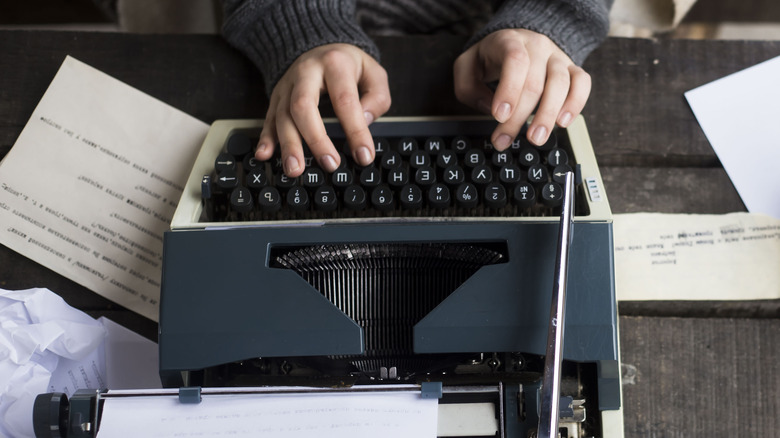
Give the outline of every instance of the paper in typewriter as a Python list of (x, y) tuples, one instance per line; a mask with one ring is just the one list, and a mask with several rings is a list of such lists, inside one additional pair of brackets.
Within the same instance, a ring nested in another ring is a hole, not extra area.
[(207, 125), (71, 57), (67, 57), (11, 150), (0, 165), (0, 243), (100, 294), (153, 320), (157, 321), (161, 271), (163, 232), (167, 229), (198, 148), (208, 129)]
[(376, 438), (436, 438), (438, 417), (438, 399), (423, 399), (418, 392), (400, 393), (377, 392), (373, 393), (308, 394), (241, 394), (219, 395), (204, 394), (199, 404), (181, 404), (176, 396), (146, 396), (105, 398), (100, 428), (100, 436), (180, 437), (227, 436), (235, 438), (250, 437), (296, 438), (300, 437), (341, 438), (371, 437)]

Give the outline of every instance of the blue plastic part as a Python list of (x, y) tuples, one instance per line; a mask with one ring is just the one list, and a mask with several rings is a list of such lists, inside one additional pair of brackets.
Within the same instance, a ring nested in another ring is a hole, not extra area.
[(201, 394), (201, 387), (183, 387), (179, 389), (179, 402), (183, 404), (196, 404), (200, 403), (202, 399)]
[(422, 382), (421, 387), (421, 395), (423, 399), (441, 399), (443, 394), (443, 389), (442, 382)]

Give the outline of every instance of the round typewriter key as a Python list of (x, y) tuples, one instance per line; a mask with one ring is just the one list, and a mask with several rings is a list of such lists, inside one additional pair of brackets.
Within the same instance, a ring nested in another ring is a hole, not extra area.
[(445, 168), (443, 175), (443, 179), (444, 183), (451, 187), (455, 187), (459, 185), (465, 181), (465, 171), (458, 165), (452, 165)]
[(379, 210), (387, 211), (392, 209), (394, 205), (393, 192), (388, 186), (383, 184), (375, 188), (374, 189), (371, 194), (371, 202), (373, 206)]
[(407, 169), (398, 167), (398, 168), (390, 170), (387, 175), (387, 181), (390, 186), (398, 188), (408, 184), (409, 180), (409, 172)]
[(513, 193), (513, 200), (514, 204), (521, 208), (529, 208), (533, 206), (536, 202), (536, 192), (533, 186), (526, 182), (522, 182), (516, 186)]
[(557, 166), (553, 169), (552, 174), (552, 180), (560, 184), (565, 184), (566, 177), (566, 173), (574, 171), (570, 166), (566, 164), (561, 165)]
[(541, 194), (541, 202), (545, 205), (549, 207), (556, 207), (562, 204), (563, 198), (563, 190), (560, 184), (553, 182), (549, 182), (542, 187)]
[(546, 183), (548, 180), (549, 173), (546, 167), (541, 164), (535, 164), (529, 168), (527, 173), (528, 181), (534, 184), (539, 184)]
[(375, 148), (375, 156), (377, 157), (381, 156), (386, 153), (390, 150), (390, 145), (389, 141), (385, 138), (374, 138)]
[(264, 168), (258, 167), (249, 172), (246, 177), (246, 183), (247, 187), (253, 190), (258, 190), (267, 185), (267, 176)]
[(526, 168), (530, 167), (540, 162), (540, 156), (539, 152), (535, 149), (529, 148), (524, 148), (519, 152), (518, 157), (518, 161), (520, 165)]
[(405, 209), (412, 210), (421, 209), (423, 200), (422, 195), (422, 191), (417, 185), (413, 184), (406, 184), (401, 190), (399, 195), (401, 206)]
[(457, 165), (457, 156), (453, 151), (449, 150), (445, 150), (438, 154), (436, 161), (436, 166), (441, 169), (447, 168), (452, 165)]
[(266, 212), (274, 212), (278, 211), (281, 207), (281, 197), (277, 189), (273, 187), (264, 187), (259, 191), (257, 199), (258, 205), (261, 211)]
[(381, 156), (380, 163), (380, 167), (386, 170), (395, 169), (401, 167), (403, 163), (401, 156), (397, 151), (388, 151)]
[(230, 204), (232, 209), (237, 212), (243, 213), (248, 212), (252, 210), (253, 202), (252, 196), (250, 190), (244, 187), (238, 186), (231, 192), (230, 199)]
[(468, 137), (462, 136), (457, 136), (452, 139), (451, 145), (451, 149), (460, 154), (464, 153), (471, 148), (471, 141)]
[(487, 207), (494, 209), (499, 209), (504, 207), (507, 203), (507, 197), (505, 188), (503, 186), (494, 183), (489, 185), (485, 188), (484, 195), (484, 202)]
[(473, 184), (469, 183), (463, 183), (457, 188), (455, 192), (455, 196), (456, 204), (461, 207), (468, 208), (473, 208), (477, 206), (479, 201), (478, 196), (478, 192), (476, 188)]
[(338, 206), (337, 196), (335, 191), (332, 187), (328, 186), (320, 186), (317, 190), (314, 196), (315, 209), (321, 211), (331, 211), (335, 210)]
[(500, 167), (511, 164), (513, 160), (512, 155), (509, 151), (503, 151), (499, 152), (497, 151), (492, 154), (491, 159), (491, 163), (496, 167)]
[(297, 185), (297, 178), (291, 178), (283, 173), (279, 172), (274, 175), (274, 186), (283, 191), (285, 191)]
[(421, 186), (428, 186), (436, 182), (436, 173), (433, 168), (425, 166), (427, 167), (422, 167), (416, 170), (415, 175), (415, 183)]
[(250, 152), (252, 148), (252, 144), (250, 138), (244, 134), (236, 132), (229, 137), (226, 147), (227, 153), (241, 160)]
[(323, 170), (317, 167), (307, 167), (304, 172), (301, 176), (301, 181), (304, 187), (311, 189), (316, 188), (322, 186), (325, 182), (325, 175)]
[(349, 209), (354, 210), (363, 210), (366, 206), (366, 194), (365, 190), (361, 187), (357, 185), (350, 185), (344, 190), (343, 197), (344, 206)]
[(229, 170), (235, 170), (237, 166), (235, 158), (231, 155), (227, 153), (220, 153), (215, 160), (214, 167), (217, 173)]
[(428, 205), (433, 208), (441, 209), (448, 208), (450, 205), (451, 196), (450, 198), (450, 189), (445, 185), (441, 183), (434, 184), (428, 189), (427, 196)]
[(308, 208), (310, 203), (308, 194), (304, 188), (300, 187), (295, 187), (289, 190), (286, 197), (287, 205), (294, 211), (306, 211)]
[(252, 154), (249, 154), (244, 157), (243, 162), (243, 166), (244, 172), (249, 172), (256, 168), (265, 168), (264, 163), (256, 159)]
[(485, 163), (485, 156), (483, 151), (479, 149), (470, 149), (466, 154), (464, 158), (464, 164), (468, 167), (474, 167)]
[(522, 173), (521, 169), (515, 164), (511, 164), (503, 167), (498, 171), (499, 176), (499, 180), (501, 183), (510, 187), (513, 187), (521, 181)]
[(331, 181), (332, 185), (338, 188), (343, 188), (347, 187), (352, 184), (354, 180), (353, 173), (350, 169), (346, 168), (338, 168), (331, 176)]
[(566, 164), (568, 163), (568, 155), (564, 149), (558, 148), (553, 148), (547, 155), (547, 162), (550, 167)]
[(411, 155), (414, 151), (418, 150), (418, 145), (417, 140), (411, 137), (405, 137), (400, 139), (397, 145), (396, 149), (402, 156), (407, 157)]
[(444, 140), (440, 137), (430, 137), (426, 139), (424, 149), (428, 154), (432, 155), (436, 155), (440, 153), (440, 152), (444, 150), (445, 146)]
[(381, 171), (373, 166), (368, 166), (361, 171), (360, 178), (360, 184), (366, 187), (374, 187), (378, 186), (381, 182)]
[(493, 178), (493, 173), (491, 168), (488, 165), (484, 164), (473, 168), (470, 176), (471, 181), (481, 188), (492, 182)]
[(412, 168), (416, 168), (429, 167), (432, 163), (430, 157), (427, 152), (419, 150), (411, 153), (409, 159), (409, 164)]
[(218, 173), (216, 177), (216, 185), (219, 190), (223, 192), (229, 192), (238, 185), (238, 179), (234, 170), (225, 170)]

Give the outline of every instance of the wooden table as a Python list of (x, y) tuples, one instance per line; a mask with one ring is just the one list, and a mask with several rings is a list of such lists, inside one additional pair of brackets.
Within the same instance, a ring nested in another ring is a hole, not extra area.
[[(613, 212), (722, 213), (746, 210), (683, 97), (683, 92), (780, 54), (780, 42), (727, 42), (709, 41), (610, 39), (587, 60), (585, 67), (593, 76), (593, 90), (585, 115)], [(780, 302), (774, 300), (754, 302), (625, 302), (619, 303), (626, 437), (698, 437), (777, 436), (780, 425)], [(116, 34), (0, 31), (0, 159), (8, 152), (66, 55), (75, 57), (208, 123), (219, 118), (262, 118), (266, 102), (259, 74), (245, 59), (216, 36), (145, 36)], [(394, 104), (389, 115), (447, 115), (471, 112), (452, 96), (451, 64), (464, 42), (456, 37), (396, 37), (377, 40), (390, 78)], [(56, 291), (74, 306), (94, 316), (105, 315), (153, 340), (156, 336), (157, 324), (126, 310), (6, 248), (0, 246), (0, 288), (19, 289), (40, 286)]]

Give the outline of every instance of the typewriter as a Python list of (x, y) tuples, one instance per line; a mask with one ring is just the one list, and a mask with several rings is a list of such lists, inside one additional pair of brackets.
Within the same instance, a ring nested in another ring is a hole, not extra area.
[(326, 120), (326, 130), (337, 146), (343, 146), (342, 166), (330, 175), (312, 164), (295, 180), (283, 175), (279, 157), (258, 163), (252, 155), (262, 124), (262, 120), (223, 120), (214, 122), (198, 155), (165, 240), (159, 329), (160, 373), (165, 387), (240, 388), (306, 387), (333, 390), (440, 385), (439, 436), (462, 436), (447, 428), (447, 406), (481, 407), (460, 417), (485, 417), (482, 430), (468, 432), (468, 436), (529, 437), (537, 435), (553, 285), (566, 173), (576, 174), (569, 262), (557, 437), (623, 437), (617, 316), (614, 286), (612, 216), (584, 121), (580, 115), (568, 129), (557, 128), (543, 147), (531, 146), (522, 133), (506, 152), (495, 151), (488, 139), (497, 122), (483, 117), (381, 118), (370, 126), (377, 152), (374, 164), (360, 168), (350, 159), (343, 131), (336, 120)]

